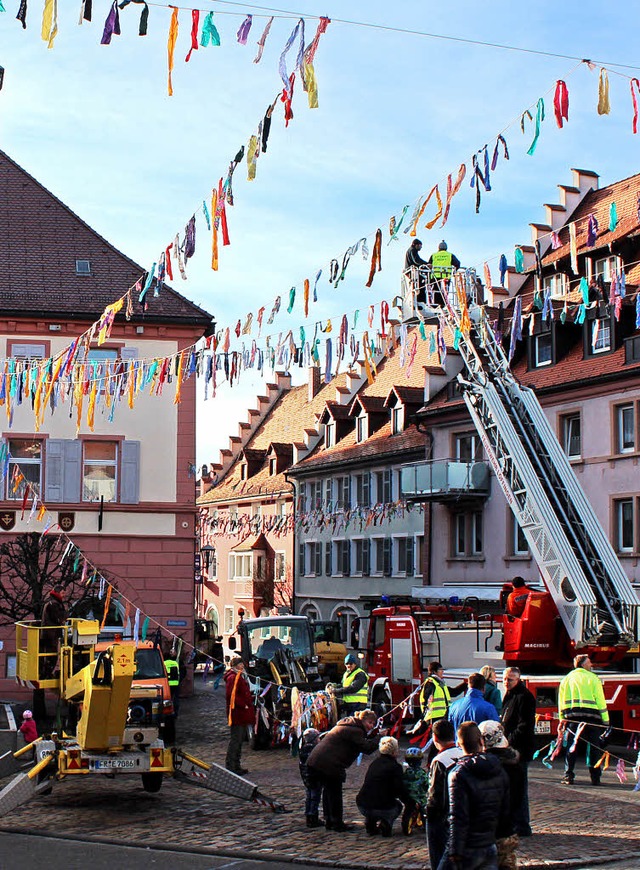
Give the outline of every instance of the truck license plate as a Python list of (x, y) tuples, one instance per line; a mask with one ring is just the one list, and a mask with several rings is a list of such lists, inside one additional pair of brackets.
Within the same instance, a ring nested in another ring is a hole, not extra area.
[(134, 759), (118, 758), (103, 758), (99, 759), (91, 759), (91, 767), (96, 770), (119, 769), (135, 769), (137, 765)]
[(535, 726), (535, 734), (551, 734), (551, 722), (544, 720), (536, 723)]

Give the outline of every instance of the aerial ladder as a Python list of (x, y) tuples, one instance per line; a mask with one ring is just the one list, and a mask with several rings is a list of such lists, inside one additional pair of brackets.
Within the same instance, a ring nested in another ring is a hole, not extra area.
[[(490, 325), (484, 306), (476, 303), (477, 282), (473, 272), (459, 272), (443, 283), (427, 279), (426, 305), (419, 304), (420, 317), (437, 321), (451, 332), (463, 361), (463, 369), (457, 376), (459, 388), (496, 477), (522, 531), (565, 628), (572, 651), (584, 650), (600, 662), (619, 660), (639, 640), (640, 602), (571, 466), (533, 390), (520, 384), (511, 371), (508, 358)], [(505, 653), (509, 653), (507, 624), (505, 622)], [(411, 276), (405, 276), (405, 285), (413, 282)], [(529, 655), (521, 650), (523, 661)]]
[(16, 678), (21, 685), (35, 689), (48, 689), (56, 693), (67, 709), (65, 725), (11, 754), (0, 757), (0, 776), (13, 772), (24, 759), (32, 759), (35, 763), (12, 779), (0, 792), (0, 817), (39, 794), (50, 792), (54, 784), (71, 776), (136, 774), (141, 776), (143, 789), (150, 792), (159, 792), (164, 776), (171, 776), (209, 790), (229, 795), (280, 811), (284, 810), (281, 804), (262, 795), (255, 784), (217, 764), (204, 762), (179, 748), (166, 746), (157, 728), (141, 727), (130, 714), (131, 686), (136, 668), (136, 645), (133, 641), (116, 639), (107, 649), (95, 652), (100, 628), (98, 621), (73, 618), (59, 628), (61, 638), (58, 654), (51, 654), (47, 645), (42, 643), (43, 632), (50, 632), (53, 628), (33, 622), (16, 623)]

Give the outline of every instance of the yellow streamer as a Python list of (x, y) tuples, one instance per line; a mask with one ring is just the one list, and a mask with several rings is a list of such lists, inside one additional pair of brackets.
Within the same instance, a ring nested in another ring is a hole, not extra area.
[(173, 9), (169, 30), (167, 47), (168, 57), (168, 95), (173, 96), (172, 77), (172, 73), (174, 66), (174, 52), (178, 34), (178, 7), (169, 7)]
[(310, 109), (318, 108), (318, 94), (317, 83), (314, 68), (312, 63), (304, 62), (303, 67), (304, 90), (306, 90), (308, 95), (308, 104)]
[(97, 393), (98, 380), (94, 379), (91, 389), (87, 414), (87, 423), (91, 431), (94, 431), (95, 419), (95, 408)]
[(598, 95), (598, 102), (597, 110), (599, 115), (610, 114), (609, 87), (609, 83), (607, 70), (604, 67), (600, 69)]
[(56, 365), (49, 383), (44, 402), (43, 402), (41, 407), (42, 413), (42, 418), (44, 418), (44, 411), (49, 402), (53, 389), (58, 377), (65, 357), (61, 354), (56, 363)]
[(131, 410), (134, 405), (134, 365), (133, 361), (129, 361), (128, 384), (128, 406)]
[(425, 228), (429, 229), (433, 229), (432, 228), (442, 215), (443, 211), (443, 206), (441, 197), (437, 183), (432, 189), (429, 194), (425, 203), (425, 207), (429, 200), (435, 191), (437, 204), (438, 209), (436, 214), (433, 219), (425, 224)]
[(41, 36), (44, 41), (48, 42), (48, 49), (52, 49), (58, 31), (57, 24), (57, 0), (45, 0), (43, 12)]
[(179, 359), (178, 367), (178, 371), (176, 377), (176, 391), (174, 399), (174, 404), (179, 404), (181, 400), (182, 374), (183, 366), (184, 352), (180, 352)]

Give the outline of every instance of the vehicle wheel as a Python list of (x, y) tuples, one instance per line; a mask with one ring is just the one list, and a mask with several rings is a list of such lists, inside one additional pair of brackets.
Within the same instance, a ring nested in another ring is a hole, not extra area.
[(146, 792), (153, 793), (157, 793), (161, 788), (163, 780), (163, 774), (158, 772), (148, 772), (141, 774), (143, 788)]
[(373, 710), (380, 716), (384, 716), (390, 710), (391, 706), (390, 700), (386, 692), (382, 689), (378, 689), (373, 692), (372, 701)]
[(175, 720), (172, 716), (172, 718), (165, 720), (163, 727), (163, 740), (166, 745), (171, 745), (175, 744), (176, 736), (176, 725)]

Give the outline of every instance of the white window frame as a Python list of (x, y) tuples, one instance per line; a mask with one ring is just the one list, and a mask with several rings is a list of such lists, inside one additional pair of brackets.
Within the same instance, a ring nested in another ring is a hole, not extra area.
[[(392, 549), (393, 563), (392, 571), (394, 576), (399, 577), (410, 577), (415, 575), (415, 538), (411, 535), (393, 535), (392, 537), (394, 544)], [(411, 555), (411, 563), (407, 571), (408, 557), (409, 552)]]
[(229, 554), (229, 580), (233, 582), (238, 581), (245, 581), (253, 578), (253, 553), (235, 553), (233, 552)]
[[(118, 440), (101, 439), (97, 441), (87, 439), (82, 441), (81, 492), (82, 502), (87, 503), (95, 503), (100, 501), (100, 497), (95, 498), (89, 498), (85, 496), (85, 480), (87, 473), (86, 469), (88, 465), (94, 468), (114, 468), (113, 489), (113, 498), (107, 503), (115, 503), (118, 501), (119, 487), (119, 466), (121, 451), (121, 444)], [(115, 446), (115, 458), (106, 460), (92, 459), (88, 462), (85, 453), (87, 446), (95, 444), (111, 444)]]
[[(580, 413), (570, 413), (562, 415), (561, 419), (562, 423), (562, 442), (563, 448), (569, 460), (576, 461), (581, 459), (583, 454), (582, 446), (582, 426)], [(579, 438), (579, 446), (580, 448), (578, 453), (572, 453), (571, 448), (572, 442)], [(576, 421), (579, 429), (578, 436), (572, 434)]]
[[(545, 331), (534, 336), (534, 368), (540, 368), (552, 365), (553, 361), (553, 344), (551, 331)], [(544, 355), (542, 352), (544, 349)]]
[[(350, 574), (351, 563), (350, 544), (350, 540), (346, 538), (333, 538), (332, 543), (333, 547), (332, 560), (334, 572), (331, 576), (344, 577), (348, 577)], [(349, 569), (346, 573), (344, 570), (344, 563), (346, 557)]]
[(356, 489), (356, 501), (358, 507), (371, 507), (371, 475), (369, 471), (365, 471), (355, 475)]
[(587, 258), (588, 262), (588, 277), (596, 280), (601, 276), (605, 284), (610, 283), (612, 274), (620, 271), (622, 267), (622, 261), (620, 257), (616, 255), (611, 255), (606, 257), (597, 259)]
[(551, 290), (551, 299), (563, 298), (569, 291), (569, 283), (568, 276), (564, 273), (558, 272), (543, 277), (542, 293), (546, 296), (547, 291)]
[[(349, 475), (343, 475), (337, 478), (337, 490), (336, 505), (338, 510), (345, 510), (349, 509), (351, 502), (351, 479)], [(345, 500), (345, 495), (347, 496)]]
[[(477, 433), (473, 432), (465, 432), (454, 435), (454, 453), (456, 461), (463, 462), (476, 462), (480, 453), (481, 445), (480, 439)], [(463, 455), (467, 453), (471, 455)]]
[(398, 404), (391, 409), (391, 431), (392, 435), (397, 435), (402, 433), (404, 429), (404, 405)]
[[(526, 539), (519, 523), (511, 511), (509, 511), (510, 516), (511, 534), (511, 555), (518, 557), (530, 557), (531, 553)], [(524, 541), (524, 547), (521, 545)], [(522, 535), (522, 542), (520, 539)]]
[[(35, 487), (38, 497), (42, 497), (42, 471), (45, 446), (44, 441), (39, 438), (16, 438), (7, 438), (7, 444), (10, 454), (8, 469), (4, 484), (4, 499), (14, 501), (23, 501), (26, 484)], [(39, 447), (40, 453), (37, 459), (33, 458), (15, 456), (16, 448), (11, 446), (19, 442), (28, 442)], [(16, 467), (23, 475), (25, 479), (18, 486), (14, 494), (13, 489), (13, 474)], [(38, 470), (37, 479), (29, 479), (28, 474), (37, 468)]]
[[(601, 353), (609, 352), (612, 346), (611, 343), (612, 338), (611, 327), (611, 319), (607, 317), (605, 318), (598, 318), (590, 323), (591, 333), (591, 353), (594, 355)], [(593, 341), (593, 336), (596, 326), (598, 323), (598, 332), (595, 343)]]
[[(457, 512), (453, 516), (453, 554), (455, 558), (473, 558), (482, 556), (484, 552), (484, 524), (482, 511)], [(480, 526), (480, 544), (478, 547), (478, 522)]]
[(335, 420), (331, 419), (330, 421), (325, 424), (325, 448), (329, 448), (335, 446), (336, 442), (336, 425)]
[[(631, 553), (635, 552), (636, 519), (636, 505), (633, 498), (629, 498), (617, 499), (614, 503), (615, 539), (617, 552), (622, 553)], [(631, 513), (629, 527), (629, 517), (625, 518), (624, 513), (630, 509)], [(631, 535), (630, 541), (625, 533), (630, 531)]]
[(305, 569), (305, 576), (315, 577), (322, 576), (322, 557), (323, 559), (322, 544), (319, 540), (306, 540)]
[(286, 559), (286, 551), (282, 550), (277, 550), (274, 554), (274, 582), (284, 582), (286, 579), (286, 572), (287, 568)]
[[(91, 261), (86, 258), (76, 258), (75, 263), (75, 269), (76, 275), (89, 276), (92, 274), (91, 265)], [(83, 264), (86, 264), (86, 268), (85, 268)]]
[(235, 629), (234, 620), (234, 607), (231, 605), (224, 605), (224, 634), (233, 634)]
[[(616, 426), (616, 453), (621, 454), (632, 453), (636, 451), (636, 442), (637, 438), (636, 427), (636, 407), (634, 403), (630, 403), (616, 406), (615, 410), (616, 418), (615, 422)], [(625, 444), (625, 417), (631, 416), (631, 424), (632, 440), (630, 444)]]

